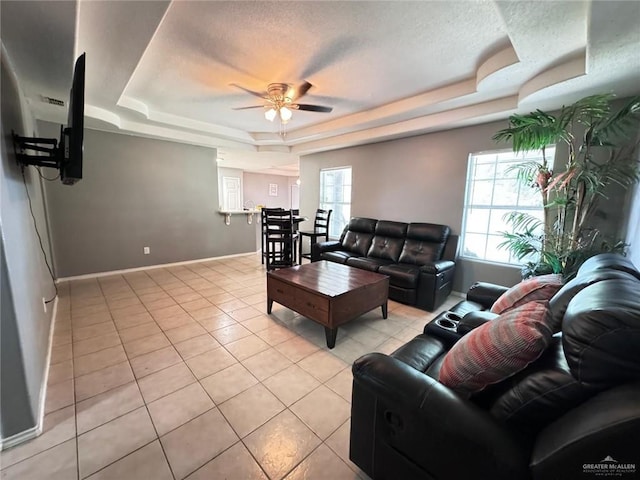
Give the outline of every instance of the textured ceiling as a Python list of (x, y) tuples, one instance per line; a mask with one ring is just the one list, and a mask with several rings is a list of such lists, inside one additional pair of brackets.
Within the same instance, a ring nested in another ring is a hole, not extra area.
[[(489, 121), (538, 108), (556, 108), (593, 92), (612, 91), (621, 96), (640, 93), (640, 2), (521, 1), (375, 2), (243, 2), (147, 1), (13, 2), (2, 0), (2, 41), (37, 118), (63, 123), (64, 109), (43, 104), (40, 95), (66, 99), (73, 59), (81, 52), (87, 51), (86, 117), (90, 127), (217, 147), (224, 158), (223, 166), (295, 175), (298, 155)], [(283, 138), (278, 125), (265, 120), (261, 108), (237, 111), (233, 108), (261, 104), (261, 100), (229, 84), (236, 83), (254, 91), (264, 91), (270, 82), (298, 84), (306, 80), (315, 85), (301, 102), (333, 106), (332, 113), (295, 112)]]

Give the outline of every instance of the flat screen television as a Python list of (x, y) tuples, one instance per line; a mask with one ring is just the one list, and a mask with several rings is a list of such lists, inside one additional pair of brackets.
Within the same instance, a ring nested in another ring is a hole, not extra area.
[[(61, 181), (66, 185), (72, 185), (82, 178), (83, 172), (84, 103), (85, 83), (85, 54), (83, 53), (75, 62), (74, 72), (71, 86), (67, 127), (61, 127), (60, 139), (29, 137), (23, 137), (13, 133), (14, 147), (18, 164), (24, 166), (31, 165), (58, 169)], [(40, 153), (27, 153), (31, 151)]]
[(83, 53), (76, 61), (74, 71), (69, 103), (67, 128), (63, 130), (63, 155), (60, 170), (60, 176), (63, 184), (71, 185), (82, 179), (83, 167), (83, 144), (84, 122), (84, 103), (85, 81), (85, 54)]

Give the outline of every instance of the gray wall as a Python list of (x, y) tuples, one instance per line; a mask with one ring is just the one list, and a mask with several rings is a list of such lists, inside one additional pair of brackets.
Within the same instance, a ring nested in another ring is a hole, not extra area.
[[(85, 129), (83, 179), (71, 188), (55, 181), (45, 185), (57, 277), (64, 277), (256, 251), (255, 226), (233, 219), (230, 226), (224, 225), (224, 217), (218, 213), (218, 180), (215, 149), (194, 146), (165, 141)], [(55, 125), (42, 123), (42, 130), (51, 130)], [(151, 255), (143, 255), (143, 246), (150, 246)]]
[[(509, 148), (509, 144), (497, 144), (491, 139), (495, 132), (507, 126), (508, 120), (496, 122), (386, 142), (303, 156), (300, 161), (301, 195), (301, 214), (312, 216), (319, 202), (319, 173), (321, 168), (352, 166), (353, 172), (352, 203), (352, 215), (401, 221), (428, 222), (449, 225), (455, 235), (459, 235), (461, 230), (468, 159), (470, 153)], [(467, 259), (459, 259), (454, 284), (454, 291), (465, 292), (472, 283), (479, 280), (510, 286), (520, 281), (520, 268)], [(598, 203), (592, 224), (615, 238), (625, 237), (626, 217), (628, 198), (627, 192), (613, 185), (607, 193), (607, 199)], [(559, 171), (564, 168), (567, 156), (567, 146), (558, 145), (554, 170)], [(635, 246), (636, 255), (640, 256), (640, 246)], [(620, 106), (625, 100), (621, 100), (615, 105)], [(637, 220), (633, 224), (638, 232)], [(640, 214), (637, 206), (636, 217)]]
[[(52, 307), (45, 314), (41, 299), (53, 297), (54, 290), (34, 228), (21, 171), (16, 163), (11, 136), (12, 128), (19, 134), (32, 136), (34, 125), (23, 105), (17, 79), (8, 64), (8, 59), (3, 50), (1, 65), (1, 127), (2, 133), (0, 169), (0, 231), (3, 240), (2, 291), (2, 312), (0, 322), (1, 401), (0, 405), (1, 437), (6, 438), (34, 427), (39, 415), (39, 400), (44, 388), (49, 334), (52, 320)], [(26, 185), (32, 200), (34, 216), (43, 240), (45, 252), (50, 250), (45, 219), (41, 181), (32, 166), (25, 170)]]
[[(244, 172), (243, 177), (244, 190), (243, 192), (244, 202), (251, 201), (256, 205), (264, 205), (271, 208), (291, 208), (291, 200), (290, 177), (279, 175), (272, 175)], [(278, 185), (278, 196), (269, 196), (269, 184), (274, 184)]]
[[(409, 222), (427, 222), (450, 225), (454, 234), (459, 235), (461, 230), (467, 166), (469, 153), (509, 147), (505, 145), (497, 146), (491, 138), (494, 133), (507, 125), (506, 120), (482, 125), (440, 132), (404, 139), (303, 156), (300, 160), (301, 195), (301, 213), (311, 217), (318, 207), (319, 191), (319, 172), (321, 168), (351, 166), (353, 170), (352, 215)], [(518, 268), (496, 265), (484, 262), (460, 259), (457, 265), (454, 291), (464, 292), (477, 279), (511, 286), (520, 280), (520, 272)]]

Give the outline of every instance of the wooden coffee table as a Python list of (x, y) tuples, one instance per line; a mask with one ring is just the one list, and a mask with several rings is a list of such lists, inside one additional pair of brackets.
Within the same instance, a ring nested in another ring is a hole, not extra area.
[(322, 260), (318, 262), (267, 272), (267, 313), (271, 313), (274, 301), (311, 319), (324, 326), (327, 344), (330, 349), (334, 347), (339, 326), (379, 306), (381, 307), (383, 319), (387, 319), (387, 309), (389, 277), (384, 275)]

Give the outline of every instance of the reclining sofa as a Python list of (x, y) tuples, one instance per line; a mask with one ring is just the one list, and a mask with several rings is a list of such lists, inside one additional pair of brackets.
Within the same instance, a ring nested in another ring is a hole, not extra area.
[(389, 298), (396, 301), (432, 311), (441, 305), (451, 292), (454, 273), (457, 237), (451, 235), (449, 226), (426, 223), (407, 223), (356, 217), (351, 219), (343, 231), (339, 240), (317, 243), (312, 246), (311, 261), (326, 260), (387, 275), (390, 277)]
[(595, 478), (599, 477), (638, 478), (640, 473), (640, 273), (627, 259), (613, 254), (603, 254), (591, 258), (582, 265), (576, 277), (559, 288), (550, 300), (525, 303), (518, 310), (540, 302), (544, 305), (550, 340), (539, 356), (518, 372), (471, 394), (442, 384), (448, 354), (463, 343), (472, 344), (470, 336), (492, 328), (500, 317), (488, 310), (507, 288), (477, 283), (469, 291), (466, 298), (448, 312), (443, 312), (426, 325), (425, 331), (388, 356), (378, 353), (365, 355), (354, 362), (350, 450), (350, 458), (374, 480), (403, 478), (419, 480), (458, 479), (527, 480)]

